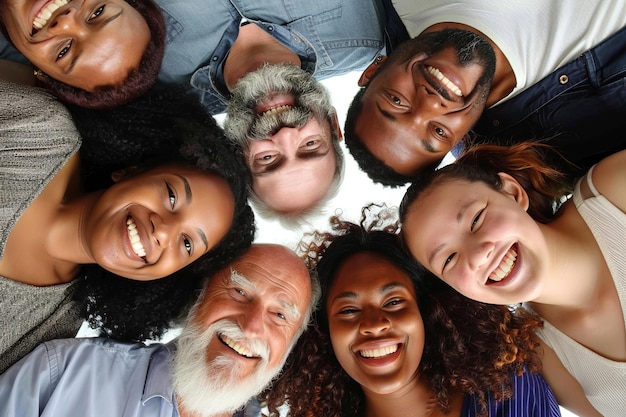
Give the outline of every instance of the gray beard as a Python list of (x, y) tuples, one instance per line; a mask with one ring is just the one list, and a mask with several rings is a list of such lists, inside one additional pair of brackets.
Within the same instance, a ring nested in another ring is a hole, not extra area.
[[(309, 74), (293, 64), (275, 64), (264, 66), (242, 77), (233, 90), (227, 109), (227, 115), (224, 125), (226, 136), (233, 142), (245, 150), (249, 142), (253, 140), (267, 138), (283, 127), (300, 127), (304, 125), (314, 116), (321, 121), (329, 121), (334, 110), (331, 103), (329, 94), (322, 85)], [(257, 115), (256, 110), (256, 104), (277, 94), (285, 94), (293, 96), (295, 104), (291, 109), (277, 114)]]
[[(288, 352), (284, 356), (282, 362), (268, 370), (269, 348), (263, 341), (250, 341), (245, 338), (237, 325), (223, 319), (204, 329), (192, 322), (185, 327), (177, 342), (177, 350), (173, 355), (171, 367), (174, 392), (181, 407), (197, 416), (207, 417), (223, 413), (233, 413), (245, 405), (249, 399), (259, 394), (278, 374), (287, 358)], [(230, 357), (219, 356), (207, 364), (206, 349), (216, 333), (225, 334), (236, 340), (245, 340), (255, 352), (261, 355), (261, 359), (253, 374), (242, 378), (237, 362)]]

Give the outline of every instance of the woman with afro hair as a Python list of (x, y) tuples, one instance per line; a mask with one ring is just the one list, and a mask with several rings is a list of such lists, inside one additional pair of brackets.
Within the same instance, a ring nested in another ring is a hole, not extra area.
[(552, 392), (539, 373), (541, 362), (537, 350), (538, 342), (533, 330), (541, 324), (534, 316), (521, 312), (515, 314), (507, 308), (475, 302), (466, 298), (434, 279), (425, 279), (425, 274), (402, 249), (397, 234), (397, 222), (390, 220), (390, 211), (383, 207), (372, 217), (373, 206), (363, 209), (363, 219), (370, 218), (371, 223), (358, 225), (333, 218), (333, 233), (315, 233), (311, 242), (304, 246), (309, 264), (319, 275), (323, 293), (315, 324), (301, 338), (284, 373), (263, 398), (274, 413), (286, 399), (290, 416), (386, 416), (559, 416), (560, 411)]
[(182, 316), (193, 301), (205, 277), (237, 257), (251, 244), (255, 231), (253, 214), (247, 203), (248, 176), (240, 156), (228, 145), (215, 121), (195, 101), (169, 86), (157, 85), (144, 96), (118, 109), (97, 111), (78, 108), (67, 110), (43, 90), (0, 81), (2, 116), (0, 120), (0, 181), (2, 185), (2, 233), (0, 241), (0, 287), (4, 295), (0, 307), (0, 323), (2, 334), (0, 372), (44, 340), (74, 336), (84, 319), (101, 332), (119, 340), (138, 341), (158, 338)]

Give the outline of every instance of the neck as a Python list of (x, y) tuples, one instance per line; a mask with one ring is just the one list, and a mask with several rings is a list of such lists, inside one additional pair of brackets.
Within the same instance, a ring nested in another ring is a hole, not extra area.
[(509, 61), (500, 49), (488, 36), (476, 29), (470, 26), (458, 23), (445, 22), (433, 25), (426, 29), (423, 33), (439, 31), (445, 29), (462, 29), (476, 33), (485, 38), (493, 48), (496, 58), (496, 67), (494, 77), (486, 103), (486, 108), (488, 108), (507, 96), (516, 87), (516, 80), (515, 75)]
[(46, 239), (46, 245), (48, 253), (54, 258), (62, 261), (71, 262), (77, 264), (86, 264), (94, 262), (93, 258), (88, 249), (88, 246), (85, 241), (85, 233), (88, 228), (87, 220), (92, 209), (102, 192), (100, 191), (83, 195), (63, 205), (57, 214), (54, 222), (51, 226)]
[[(365, 389), (366, 417), (432, 417), (444, 415), (439, 406), (430, 385), (420, 380), (418, 380), (409, 387), (403, 388), (393, 393), (385, 394), (380, 394), (369, 392)], [(450, 403), (451, 409), (447, 416), (455, 416), (460, 414), (460, 409), (456, 414), (458, 399), (462, 405), (463, 394), (453, 394), (450, 398)]]
[[(557, 308), (580, 312), (595, 306), (595, 300), (602, 297), (605, 280), (601, 279), (608, 273), (608, 268), (598, 245), (590, 230), (570, 200), (563, 208), (561, 215), (548, 224), (540, 226), (546, 238), (549, 264), (546, 270), (543, 286), (540, 296), (530, 302), (542, 316), (551, 309)], [(574, 286), (572, 277), (576, 277)]]
[(298, 55), (282, 44), (255, 24), (252, 23), (241, 27), (237, 38), (231, 49), (224, 65), (224, 79), (229, 92), (233, 89), (239, 79), (248, 73), (253, 71), (265, 64), (290, 63), (299, 66), (302, 64)]

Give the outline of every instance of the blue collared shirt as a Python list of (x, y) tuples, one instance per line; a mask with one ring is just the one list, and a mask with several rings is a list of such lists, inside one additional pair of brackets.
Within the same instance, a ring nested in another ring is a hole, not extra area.
[(321, 79), (365, 68), (384, 49), (386, 14), (381, 0), (315, 0), (211, 0), (156, 0), (163, 12), (167, 28), (166, 50), (160, 75), (160, 80), (185, 85), (200, 97), (205, 107), (213, 114), (224, 112), (228, 96), (223, 80), (222, 69), (231, 47), (238, 36), (240, 24), (243, 18), (257, 25), (300, 57), (303, 69)]
[(174, 343), (149, 345), (120, 343), (106, 338), (85, 338), (81, 339), (62, 339), (44, 343), (0, 376), (0, 417), (24, 417), (41, 416), (48, 417), (71, 416), (108, 417), (179, 417), (171, 381), (169, 366), (171, 355), (175, 348)]

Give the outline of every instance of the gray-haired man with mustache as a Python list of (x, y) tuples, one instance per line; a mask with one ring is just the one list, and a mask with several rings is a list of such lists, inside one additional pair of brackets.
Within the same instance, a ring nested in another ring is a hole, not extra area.
[(246, 254), (210, 278), (190, 313), (179, 338), (168, 344), (122, 344), (106, 338), (64, 339), (45, 343), (0, 376), (0, 416), (49, 416), (66, 415), (138, 417), (148, 416), (197, 417), (226, 417), (243, 415), (241, 410), (248, 400), (264, 389), (279, 372), (296, 340), (306, 327), (319, 295), (319, 286), (310, 277), (305, 265), (291, 250), (279, 245), (264, 244), (252, 246)]

